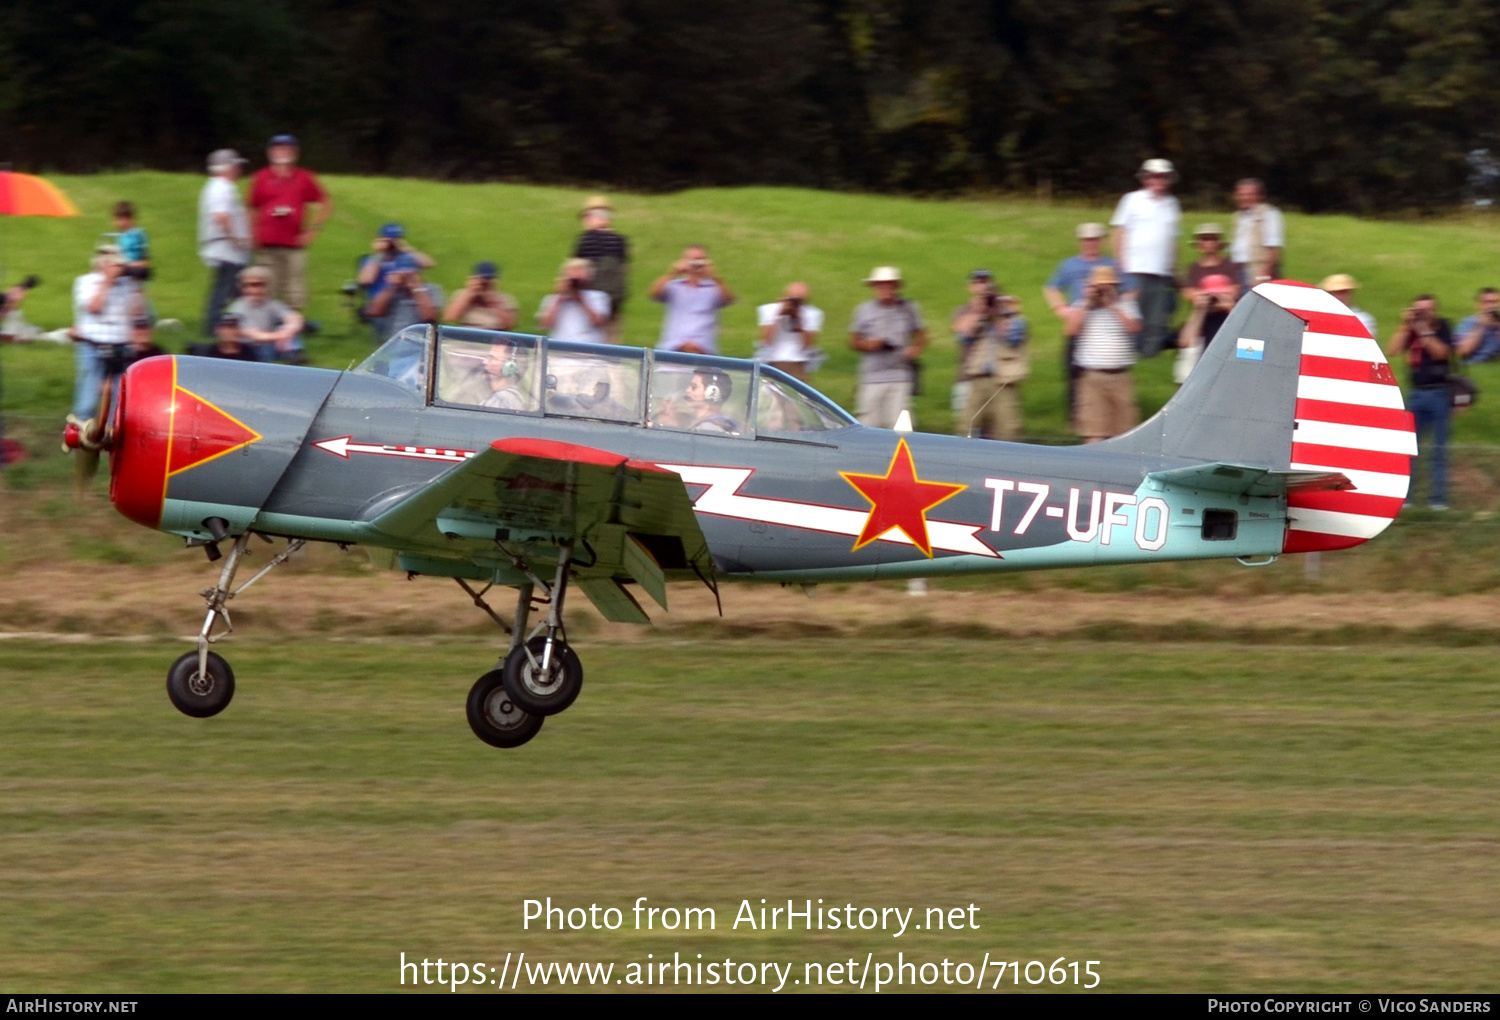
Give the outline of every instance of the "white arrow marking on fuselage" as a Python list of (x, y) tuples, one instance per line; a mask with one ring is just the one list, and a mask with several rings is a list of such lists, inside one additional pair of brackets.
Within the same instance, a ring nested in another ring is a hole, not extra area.
[(345, 459), (352, 453), (457, 463), (474, 456), (474, 451), (424, 447), (353, 443), (351, 435), (313, 443), (315, 447)]
[[(667, 464), (657, 466), (678, 474), (685, 483), (709, 486), (694, 503), (694, 511), (720, 516), (851, 536), (860, 536), (870, 511), (740, 495), (737, 491), (752, 474), (754, 469), (730, 468)], [(998, 554), (975, 536), (982, 526), (927, 520), (929, 538), (934, 549), (997, 558)], [(903, 532), (893, 528), (880, 536), (880, 540), (911, 546), (915, 544)]]

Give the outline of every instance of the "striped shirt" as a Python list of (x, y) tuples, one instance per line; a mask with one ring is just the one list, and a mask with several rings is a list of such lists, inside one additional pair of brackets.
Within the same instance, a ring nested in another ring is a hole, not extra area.
[[(1074, 344), (1074, 364), (1080, 368), (1102, 370), (1126, 368), (1134, 365), (1138, 359), (1135, 335), (1125, 327), (1113, 308), (1098, 308), (1087, 311)], [(1128, 298), (1120, 298), (1117, 307), (1130, 317), (1138, 320), (1141, 314), (1135, 300)], [(1080, 307), (1085, 303), (1081, 301), (1074, 305)]]

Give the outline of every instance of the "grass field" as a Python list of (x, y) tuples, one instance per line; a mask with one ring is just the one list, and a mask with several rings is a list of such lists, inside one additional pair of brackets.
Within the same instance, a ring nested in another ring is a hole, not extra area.
[[(491, 751), (468, 735), (460, 702), (488, 654), (478, 643), (248, 646), (234, 651), (241, 693), (222, 717), (194, 722), (169, 708), (158, 677), (183, 645), (0, 643), (0, 904), (0, 986), (31, 989), (385, 991), (396, 987), (398, 954), (500, 963), (509, 951), (537, 960), (645, 961), (645, 954), (784, 961), (876, 959), (1099, 959), (1104, 990), (1494, 990), (1500, 837), (1500, 702), (1485, 649), (1192, 645), (1029, 641), (814, 639), (713, 642), (680, 638), (586, 648), (589, 690), (520, 752)], [(979, 905), (978, 931), (883, 933), (728, 931), (741, 898), (907, 907)], [(718, 930), (691, 934), (522, 931), (521, 900), (548, 896), (563, 904), (714, 906)]]
[[(1068, 436), (1061, 395), (1059, 331), (1039, 292), (1058, 260), (1074, 252), (1073, 226), (1085, 219), (1107, 220), (1110, 210), (1019, 199), (933, 201), (767, 188), (693, 190), (660, 196), (616, 195), (619, 228), (633, 242), (633, 296), (627, 305), (626, 341), (649, 346), (660, 328), (660, 310), (644, 297), (648, 286), (689, 243), (705, 243), (740, 301), (725, 312), (724, 351), (737, 356), (753, 352), (755, 305), (777, 298), (786, 281), (805, 279), (828, 317), (823, 344), (832, 357), (815, 383), (842, 404), (853, 403), (855, 356), (846, 346), (849, 313), (868, 294), (859, 282), (878, 264), (898, 264), (931, 322), (934, 342), (917, 417), (918, 428), (948, 432), (953, 423), (947, 400), (955, 363), (947, 316), (965, 299), (964, 276), (975, 267), (991, 268), (1004, 287), (1020, 295), (1034, 323), (1033, 376), (1024, 391), (1029, 434), (1054, 441)], [(452, 291), (478, 259), (494, 259), (504, 267), (503, 285), (520, 299), (526, 328), (575, 237), (581, 190), (500, 184), (442, 184), (413, 180), (331, 177), (326, 182), (337, 204), (334, 219), (311, 253), (312, 317), (325, 323), (324, 337), (312, 345), (314, 361), (341, 368), (370, 350), (365, 333), (355, 335), (338, 291), (383, 221), (401, 220), (414, 243), (439, 260), (431, 278)], [(26, 307), (32, 320), (50, 327), (68, 323), (71, 279), (84, 270), (94, 238), (110, 228), (107, 211), (120, 197), (136, 200), (153, 241), (159, 273), (151, 288), (161, 315), (184, 319), (194, 335), (201, 321), (208, 279), (194, 252), (198, 176), (139, 172), (55, 178), (86, 214), (77, 220), (6, 218), (0, 224), (0, 258), (13, 277), (36, 271), (45, 281)], [(1401, 309), (1417, 291), (1432, 290), (1455, 321), (1469, 310), (1478, 286), (1499, 283), (1500, 237), (1493, 216), (1406, 223), (1289, 215), (1287, 274), (1315, 282), (1334, 270), (1353, 273), (1364, 285), (1359, 299), (1388, 335)], [(4, 411), (44, 418), (50, 445), (52, 422), (67, 409), (73, 369), (68, 351), (48, 345), (30, 350), (0, 349), (5, 371)], [(1500, 401), (1483, 400), (1455, 424), (1456, 441), (1500, 441)], [(1170, 357), (1159, 357), (1137, 369), (1144, 407), (1153, 410), (1171, 394)], [(1500, 367), (1487, 364), (1474, 373), (1484, 391), (1500, 393)], [(1227, 220), (1228, 209), (1186, 213), (1185, 229), (1205, 220)], [(181, 347), (188, 334), (164, 342)]]

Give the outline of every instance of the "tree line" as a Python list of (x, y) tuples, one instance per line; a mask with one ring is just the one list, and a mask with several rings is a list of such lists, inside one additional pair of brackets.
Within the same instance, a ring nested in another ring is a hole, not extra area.
[(1179, 165), (1184, 193), (1216, 202), (1240, 176), (1262, 176), (1279, 203), (1311, 210), (1437, 209), (1473, 195), (1475, 149), (1495, 148), (1500, 91), (1500, 5), (1481, 0), (563, 0), (11, 0), (0, 8), (0, 157), (21, 168), (75, 171), (132, 166), (198, 170), (206, 152), (228, 144), (256, 156), (272, 132), (298, 133), (308, 165), (324, 171), (608, 184), (642, 190), (758, 183), (931, 194), (992, 190), (1098, 195), (1119, 192), (1143, 157), (1165, 156)]

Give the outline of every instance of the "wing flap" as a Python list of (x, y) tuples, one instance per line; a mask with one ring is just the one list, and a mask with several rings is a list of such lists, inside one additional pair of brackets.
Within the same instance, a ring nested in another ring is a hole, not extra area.
[(617, 579), (605, 577), (578, 578), (573, 585), (583, 591), (597, 610), (610, 622), (634, 624), (650, 624), (650, 619), (633, 595)]

